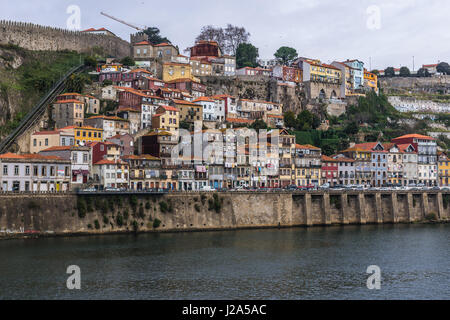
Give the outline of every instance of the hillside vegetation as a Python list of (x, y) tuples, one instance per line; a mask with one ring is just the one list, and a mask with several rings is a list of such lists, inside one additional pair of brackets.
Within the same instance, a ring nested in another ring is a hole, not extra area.
[(74, 66), (79, 64), (82, 57), (77, 53), (73, 51), (31, 51), (12, 45), (0, 45), (0, 139), (4, 137), (12, 131), (19, 123), (24, 116), (40, 99), (53, 85), (58, 79)]

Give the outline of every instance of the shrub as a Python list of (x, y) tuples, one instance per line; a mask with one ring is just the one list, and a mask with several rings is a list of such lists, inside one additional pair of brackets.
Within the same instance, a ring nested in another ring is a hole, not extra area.
[(205, 194), (202, 194), (201, 197), (201, 201), (203, 205), (204, 205), (206, 201), (206, 197), (207, 198)]
[(94, 221), (95, 229), (98, 229), (96, 230), (100, 229), (100, 225), (98, 220), (97, 219)]
[(200, 205), (199, 204), (195, 204), (194, 207), (197, 212), (200, 212), (201, 210)]
[(109, 211), (114, 212), (114, 200), (111, 198), (109, 198), (107, 203), (108, 205), (108, 207)]
[(134, 233), (135, 232), (137, 232), (139, 227), (139, 226), (136, 220), (133, 220), (132, 225)]
[(150, 208), (151, 210), (151, 206), (149, 202), (146, 202), (145, 209), (149, 210)]
[(122, 206), (122, 198), (120, 196), (116, 196), (115, 201), (118, 207), (121, 208)]
[(30, 202), (28, 204), (28, 209), (38, 209), (40, 208), (40, 204), (34, 200), (30, 200)]
[(341, 200), (340, 196), (331, 195), (330, 198), (330, 204), (334, 206), (337, 209), (341, 209)]
[(103, 220), (104, 224), (108, 224), (109, 222), (109, 218), (107, 216), (103, 216)]
[(139, 207), (138, 217), (142, 219), (143, 219), (145, 218), (144, 207), (142, 206)]
[(425, 218), (428, 221), (437, 221), (437, 215), (434, 213), (430, 213), (426, 215)]
[(86, 198), (87, 212), (91, 212), (95, 210), (93, 210), (92, 202), (92, 198), (90, 197), (88, 197)]
[(123, 213), (123, 216), (124, 220), (128, 220), (129, 216), (129, 212), (128, 209), (125, 209)]
[(138, 201), (136, 195), (132, 195), (130, 198), (130, 204), (134, 207), (136, 207), (138, 203)]
[(153, 222), (153, 228), (158, 228), (160, 226), (161, 222), (158, 218), (155, 218)]
[(116, 218), (116, 223), (120, 228), (123, 224), (123, 216), (119, 213)]
[(159, 204), (160, 206), (160, 210), (162, 213), (166, 213), (167, 212), (169, 208), (167, 203), (165, 201), (161, 201)]
[(89, 224), (87, 225), (88, 229), (92, 229), (92, 224)]
[(82, 198), (78, 198), (77, 203), (78, 215), (80, 218), (84, 218), (86, 215), (86, 211), (87, 211), (86, 207), (86, 203), (84, 199)]
[(215, 193), (212, 199), (211, 197), (208, 201), (209, 208), (207, 209), (211, 211), (215, 209), (216, 213), (220, 213), (222, 208), (223, 202), (223, 198), (221, 198)]
[(108, 202), (107, 204), (106, 200), (100, 200), (100, 208), (102, 213), (104, 214), (108, 213)]

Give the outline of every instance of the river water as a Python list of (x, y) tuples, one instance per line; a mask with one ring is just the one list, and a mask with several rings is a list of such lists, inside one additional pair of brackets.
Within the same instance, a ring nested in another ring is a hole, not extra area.
[[(119, 235), (13, 240), (0, 241), (0, 299), (450, 299), (450, 225), (442, 225), (385, 225), (278, 229), (188, 233)], [(81, 270), (81, 290), (68, 290), (66, 286), (67, 275), (66, 270), (69, 265), (78, 265)], [(369, 265), (378, 265), (381, 270), (381, 290), (369, 290), (366, 285), (369, 275), (365, 272)]]

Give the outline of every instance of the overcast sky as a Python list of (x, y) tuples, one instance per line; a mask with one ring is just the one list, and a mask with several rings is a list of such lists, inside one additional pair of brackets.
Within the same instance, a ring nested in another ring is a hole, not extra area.
[(430, 64), (450, 60), (450, 36), (449, 23), (450, 1), (444, 0), (281, 0), (227, 0), (223, 1), (209, 0), (161, 0), (157, 1), (147, 0), (73, 0), (69, 1), (53, 0), (23, 0), (17, 1), (1, 0), (0, 19), (22, 21), (65, 28), (70, 15), (66, 12), (69, 5), (77, 5), (81, 10), (81, 29), (104, 27), (121, 37), (129, 41), (129, 34), (135, 32), (132, 28), (100, 15), (102, 11), (138, 26), (156, 26), (167, 37), (182, 50), (192, 45), (202, 26), (207, 25), (224, 26), (228, 23), (244, 27), (251, 33), (250, 42), (258, 47), (261, 58), (273, 58), (273, 54), (279, 47), (284, 45), (296, 48), (300, 56), (317, 58), (328, 64), (333, 61), (357, 58), (364, 61), (369, 70), (371, 64), (372, 69), (390, 66), (399, 67), (405, 65), (412, 69), (415, 55), (415, 71), (423, 64)]

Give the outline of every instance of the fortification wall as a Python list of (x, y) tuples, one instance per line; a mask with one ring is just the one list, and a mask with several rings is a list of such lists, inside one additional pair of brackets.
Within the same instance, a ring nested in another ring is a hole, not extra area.
[(50, 51), (69, 50), (73, 50), (79, 52), (88, 52), (94, 47), (99, 47), (103, 48), (106, 54), (120, 58), (130, 55), (130, 44), (126, 41), (118, 37), (105, 35), (97, 35), (75, 31), (38, 25), (27, 23), (1, 20), (0, 23), (0, 44), (14, 44), (30, 50), (46, 50)]
[(435, 75), (437, 76), (423, 78), (415, 77), (391, 77), (387, 78), (383, 77), (379, 78), (380, 86), (384, 89), (386, 93), (400, 92), (405, 91), (433, 93), (450, 94), (450, 76), (446, 75)]
[[(73, 194), (40, 194), (32, 195), (0, 194), (0, 238), (19, 237), (39, 235), (95, 234), (140, 231), (149, 232), (220, 230), (243, 228), (285, 227), (342, 224), (395, 223), (408, 223), (425, 220), (427, 215), (433, 213), (439, 221), (448, 221), (450, 217), (450, 193), (434, 192), (395, 192), (301, 193), (277, 193), (250, 192), (246, 193), (216, 193), (216, 203), (220, 203), (218, 210), (214, 209), (214, 193), (189, 193), (183, 194), (120, 196), (106, 195), (77, 196)], [(80, 210), (78, 206), (86, 208), (85, 214)], [(160, 225), (155, 224), (156, 218), (160, 221)]]

